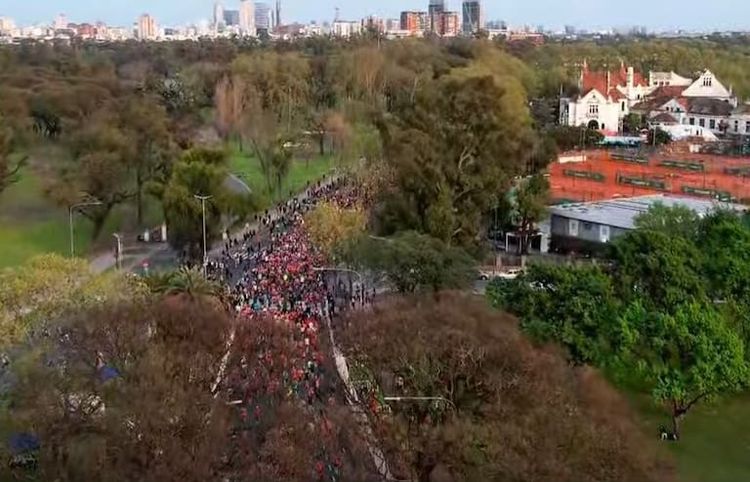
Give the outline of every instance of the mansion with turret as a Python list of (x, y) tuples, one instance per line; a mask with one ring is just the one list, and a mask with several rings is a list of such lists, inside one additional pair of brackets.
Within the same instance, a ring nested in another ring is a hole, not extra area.
[(615, 71), (592, 71), (584, 61), (578, 83), (579, 95), (572, 97), (560, 97), (560, 125), (585, 126), (607, 133), (621, 132), (623, 119), (632, 113), (641, 115), (652, 126), (658, 126), (666, 129), (680, 126), (684, 129), (700, 132), (706, 130), (718, 135), (731, 134), (750, 135), (750, 110), (747, 105), (738, 105), (738, 101), (731, 88), (725, 87), (711, 71), (706, 70), (696, 79), (685, 78), (673, 72), (650, 72), (647, 77), (631, 68), (623, 65)]

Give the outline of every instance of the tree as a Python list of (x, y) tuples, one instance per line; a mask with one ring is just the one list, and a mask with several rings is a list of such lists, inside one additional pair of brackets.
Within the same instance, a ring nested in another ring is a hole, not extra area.
[(659, 232), (671, 236), (679, 236), (689, 241), (694, 240), (698, 234), (700, 223), (700, 218), (696, 212), (688, 207), (680, 205), (670, 206), (666, 206), (661, 203), (657, 203), (650, 207), (647, 212), (636, 217), (635, 222), (635, 229)]
[[(438, 480), (533, 480), (537, 481), (660, 480), (670, 479), (672, 469), (659, 458), (653, 445), (642, 434), (625, 401), (591, 369), (575, 369), (556, 353), (533, 348), (520, 334), (512, 317), (491, 310), (481, 301), (459, 293), (433, 297), (396, 297), (378, 305), (370, 312), (352, 314), (345, 324), (342, 344), (349, 360), (352, 378), (360, 381), (358, 388), (395, 478), (423, 481)], [(431, 401), (419, 401), (410, 397), (429, 397)]]
[(536, 174), (528, 178), (521, 180), (516, 187), (515, 198), (516, 209), (518, 216), (518, 225), (521, 241), (519, 244), (519, 250), (521, 254), (528, 254), (529, 245), (531, 240), (530, 236), (534, 231), (536, 223), (542, 220), (546, 213), (546, 208), (549, 202), (549, 183), (543, 174)]
[(206, 301), (220, 299), (223, 293), (221, 285), (213, 281), (207, 279), (200, 270), (194, 268), (192, 269), (183, 267), (181, 269), (163, 274), (156, 274), (149, 277), (145, 280), (151, 291), (160, 295), (178, 297), (184, 296), (192, 302), (200, 299)]
[(659, 146), (668, 144), (672, 142), (672, 138), (670, 133), (658, 127), (649, 130), (648, 139), (648, 144), (655, 146)]
[(600, 366), (608, 364), (612, 352), (618, 349), (618, 344), (615, 321), (620, 310), (620, 305), (612, 282), (607, 273), (594, 266), (571, 267), (542, 264), (532, 264), (526, 273), (514, 280), (508, 281), (499, 278), (491, 282), (487, 290), (487, 297), (496, 308), (507, 310), (520, 318), (523, 331), (536, 341), (542, 343), (556, 342), (565, 347), (571, 360), (578, 364), (590, 363)]
[(135, 176), (135, 194), (137, 213), (137, 221), (140, 227), (143, 222), (143, 200), (144, 188), (147, 183), (158, 180), (165, 181), (171, 168), (171, 139), (169, 127), (169, 120), (165, 109), (158, 104), (155, 99), (146, 97), (138, 97), (128, 101), (125, 105), (120, 116), (123, 130), (136, 148), (132, 151), (133, 157), (127, 161)]
[(17, 382), (12, 390), (9, 429), (36, 434), (40, 441), (35, 474), (40, 480), (207, 480), (224, 469), (232, 425), (232, 410), (223, 398), (215, 397), (211, 389), (215, 381), (217, 362), (225, 352), (230, 326), (229, 318), (209, 305), (160, 302), (143, 302), (124, 305), (106, 305), (77, 311), (56, 321), (54, 336), (21, 355), (16, 367)]
[(80, 201), (82, 198), (95, 200), (101, 203), (97, 208), (80, 211), (90, 219), (94, 226), (93, 234), (94, 240), (98, 237), (108, 216), (115, 207), (135, 197), (137, 190), (132, 182), (132, 171), (129, 161), (134, 158), (136, 146), (129, 140), (127, 134), (116, 125), (116, 120), (111, 118), (110, 113), (102, 112), (88, 124), (80, 129), (70, 138), (71, 161), (60, 166), (61, 175), (58, 181), (52, 188), (51, 194), (68, 206)]
[(476, 277), (475, 262), (463, 249), (449, 246), (437, 239), (412, 231), (400, 233), (389, 239), (364, 236), (345, 246), (342, 257), (352, 265), (361, 267), (386, 278), (398, 292), (407, 293), (423, 290), (429, 290), (436, 292), (447, 289), (465, 289)]
[(396, 187), (383, 195), (389, 200), (385, 205), (383, 216), (400, 219), (401, 229), (416, 229), (448, 242), (473, 243), (480, 231), (483, 216), (492, 206), (494, 194), (507, 188), (513, 175), (519, 171), (525, 159), (523, 153), (530, 137), (530, 122), (522, 88), (515, 80), (498, 81), (492, 76), (476, 77), (470, 72), (459, 72), (434, 82), (419, 91), (414, 105), (406, 108), (395, 117), (380, 123), (387, 159), (395, 174)]
[(323, 202), (305, 216), (305, 227), (313, 243), (319, 248), (330, 258), (336, 249), (341, 247), (343, 243), (359, 237), (365, 232), (367, 219), (364, 211), (357, 207), (349, 209), (343, 208), (333, 203)]
[(719, 210), (701, 219), (696, 235), (692, 238), (694, 242), (700, 249), (709, 254), (703, 258), (702, 271), (705, 277), (709, 293), (714, 300), (726, 300), (733, 299), (746, 306), (750, 307), (750, 287), (747, 282), (750, 276), (750, 228), (742, 219), (738, 213), (727, 210)]
[(641, 115), (632, 113), (630, 113), (623, 118), (623, 124), (622, 129), (624, 133), (634, 135), (640, 135), (641, 130), (647, 127), (646, 126)]
[(170, 234), (169, 241), (171, 246), (180, 252), (184, 251), (190, 260), (201, 260), (203, 249), (203, 207), (201, 201), (196, 199), (196, 195), (213, 197), (206, 201), (206, 240), (208, 247), (220, 234), (222, 213), (226, 211), (228, 199), (224, 184), (227, 175), (226, 154), (221, 151), (202, 149), (195, 149), (187, 152), (174, 167), (170, 179), (161, 191), (161, 195), (167, 224)]
[(612, 245), (612, 260), (614, 264), (613, 278), (616, 282), (618, 295), (625, 301), (640, 300), (652, 309), (669, 313), (676, 307), (686, 304), (706, 300), (705, 284), (701, 278), (702, 254), (690, 241), (655, 231), (635, 230), (616, 240)]
[(676, 309), (673, 314), (650, 311), (643, 305), (635, 301), (627, 310), (621, 319), (625, 342), (624, 350), (625, 360), (633, 365), (637, 373), (650, 384), (654, 400), (665, 405), (671, 414), (674, 434), (679, 437), (681, 420), (697, 403), (722, 395), (734, 393), (746, 386), (750, 367), (745, 357), (744, 347), (737, 333), (730, 328), (725, 318), (711, 305), (698, 302), (689, 302)]
[(27, 157), (20, 155), (16, 152), (17, 146), (14, 134), (10, 127), (6, 125), (0, 116), (0, 194), (12, 184), (18, 181), (20, 170), (26, 165)]
[(93, 274), (85, 261), (65, 258), (55, 255), (45, 255), (33, 258), (22, 266), (0, 272), (0, 350), (6, 349), (32, 336), (45, 332), (48, 328), (49, 322), (74, 309), (84, 310), (103, 302), (131, 299), (136, 301), (146, 293), (140, 282), (121, 273)]
[(603, 135), (597, 131), (586, 127), (564, 126), (556, 126), (546, 130), (547, 134), (554, 139), (558, 150), (562, 152), (589, 147), (593, 147), (598, 146), (603, 139)]

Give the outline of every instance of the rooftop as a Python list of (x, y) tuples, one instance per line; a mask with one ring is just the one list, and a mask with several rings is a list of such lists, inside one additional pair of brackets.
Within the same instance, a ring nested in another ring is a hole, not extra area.
[(747, 211), (746, 207), (741, 205), (721, 202), (713, 200), (678, 196), (656, 195), (643, 196), (556, 206), (550, 208), (550, 214), (580, 221), (612, 226), (624, 229), (635, 229), (635, 219), (640, 215), (647, 212), (654, 205), (660, 203), (667, 207), (684, 206), (703, 216), (719, 208), (727, 208), (739, 211)]

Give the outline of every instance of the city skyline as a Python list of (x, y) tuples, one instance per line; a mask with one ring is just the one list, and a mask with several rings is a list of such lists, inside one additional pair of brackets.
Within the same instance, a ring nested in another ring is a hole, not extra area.
[[(694, 30), (750, 30), (750, 5), (734, 0), (715, 0), (708, 9), (695, 10), (676, 0), (666, 0), (656, 3), (645, 0), (631, 0), (627, 9), (614, 9), (611, 4), (595, 0), (538, 0), (534, 2), (502, 2), (498, 0), (484, 0), (485, 20), (504, 20), (517, 25), (544, 25), (550, 28), (559, 28), (566, 24), (588, 29), (629, 26), (644, 26), (650, 29), (665, 30), (683, 29)], [(17, 2), (13, 0), (0, 0), (0, 16), (12, 17), (21, 24), (50, 23), (59, 13), (65, 13), (70, 22), (90, 22), (101, 21), (115, 25), (131, 25), (142, 13), (148, 13), (156, 18), (161, 24), (172, 25), (211, 21), (214, 0), (161, 0), (157, 3), (147, 0), (115, 0), (111, 2), (95, 2), (91, 0), (36, 0), (32, 2)], [(342, 2), (338, 0), (323, 0), (312, 2), (301, 0), (284, 0), (282, 4), (285, 22), (331, 21), (338, 5), (341, 18), (356, 20), (370, 15), (396, 19), (402, 10), (427, 10), (429, 0), (409, 1), (383, 0), (376, 2)], [(461, 0), (445, 0), (446, 10), (461, 12)], [(225, 8), (239, 8), (239, 0), (223, 1)]]

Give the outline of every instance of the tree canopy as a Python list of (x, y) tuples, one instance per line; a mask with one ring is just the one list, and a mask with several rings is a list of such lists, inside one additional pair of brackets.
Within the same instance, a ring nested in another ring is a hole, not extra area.
[[(375, 307), (373, 312), (353, 314), (345, 332), (344, 346), (350, 357), (352, 377), (360, 381), (360, 396), (367, 401), (368, 413), (392, 465), (391, 469), (399, 479), (440, 480), (667, 480), (671, 477), (669, 467), (635, 424), (625, 402), (592, 370), (571, 368), (555, 353), (534, 348), (520, 334), (513, 318), (489, 310), (482, 302), (460, 294), (447, 294), (440, 297), (394, 299)], [(411, 397), (428, 397), (427, 402)]]

